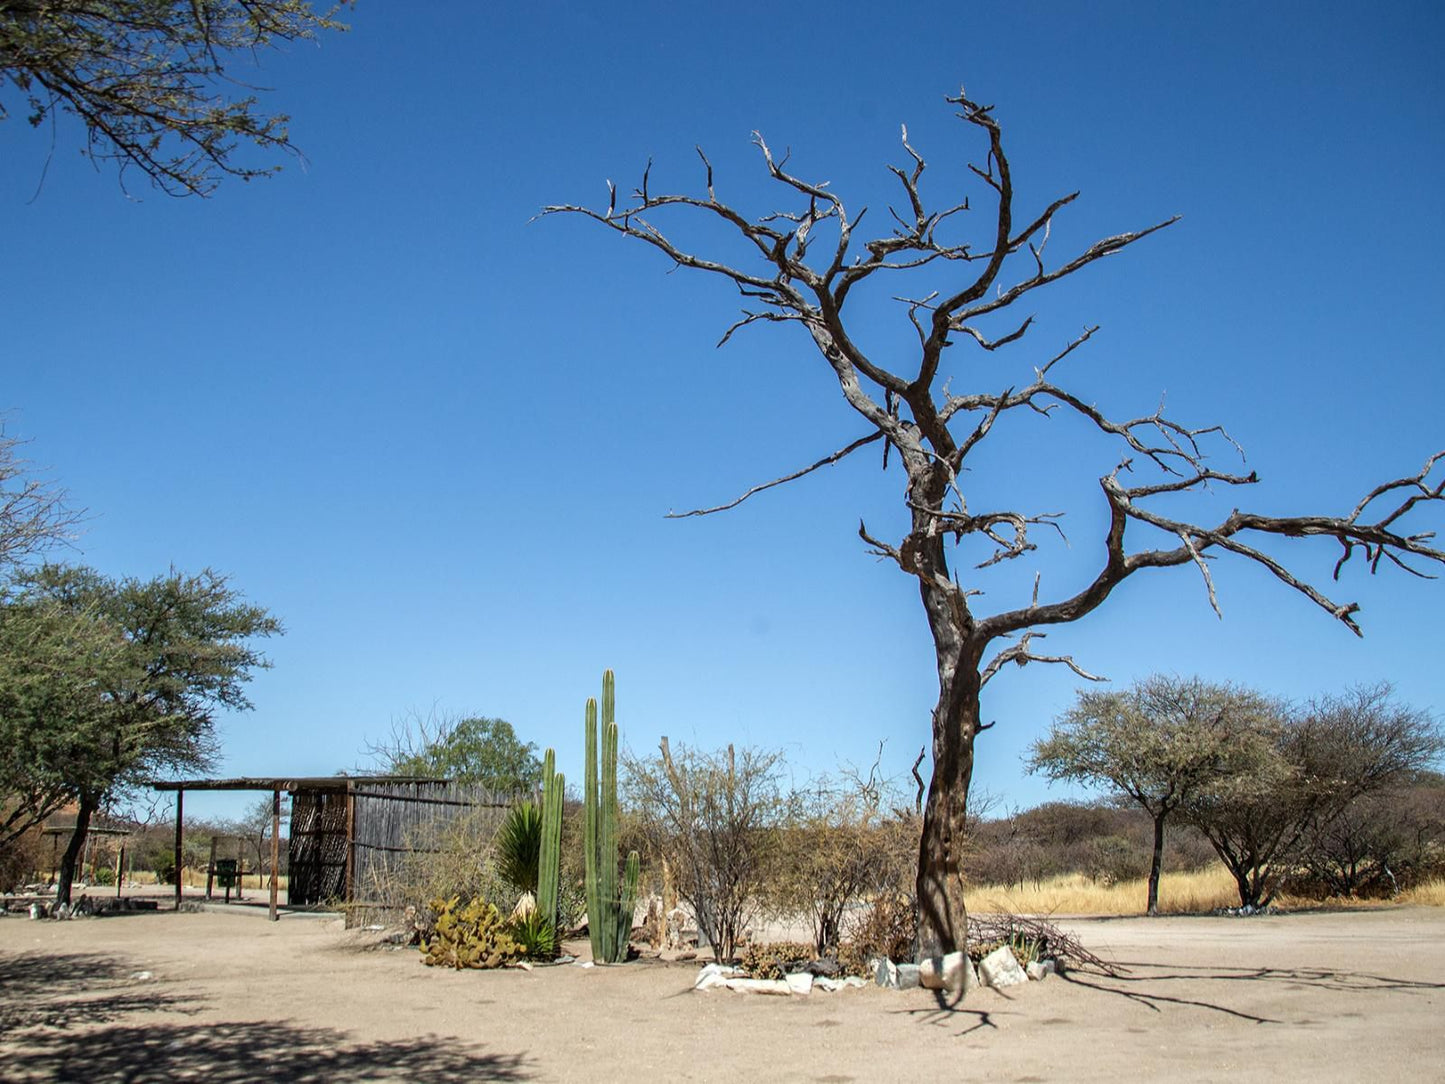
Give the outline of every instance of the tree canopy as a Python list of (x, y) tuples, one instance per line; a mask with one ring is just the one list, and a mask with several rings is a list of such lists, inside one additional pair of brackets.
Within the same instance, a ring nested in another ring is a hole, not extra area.
[(382, 770), (390, 774), (443, 778), (481, 785), (496, 791), (508, 793), (534, 790), (542, 781), (542, 765), (536, 754), (536, 743), (522, 743), (511, 724), (504, 719), (479, 716), (452, 717), (414, 713), (393, 722), (391, 737), (368, 745), (364, 751)]
[(302, 0), (0, 0), (0, 120), (10, 116), (7, 100), (22, 96), (26, 118), (33, 127), (55, 121), (57, 113), (74, 116), (85, 126), (84, 154), (94, 161), (117, 161), (121, 175), (136, 168), (155, 186), (170, 196), (208, 195), (225, 175), (247, 180), (274, 172), (279, 166), (252, 165), (237, 151), (245, 143), (266, 152), (298, 153), (290, 140), (287, 115), (262, 111), (254, 88), (232, 77), (230, 61), (346, 27), (334, 19), (339, 3), (320, 14)]
[(77, 828), (60, 869), (60, 901), (66, 900), (75, 860), (91, 817), (119, 792), (165, 773), (208, 768), (217, 751), (215, 716), (220, 711), (249, 709), (245, 686), (254, 670), (270, 665), (252, 641), (282, 632), (280, 623), (265, 610), (244, 600), (221, 574), (208, 570), (193, 576), (173, 571), (150, 580), (112, 579), (92, 569), (48, 565), (20, 576), (0, 611), (3, 676), (19, 675), (0, 702), (0, 776), (11, 816), (21, 808), (33, 824), (66, 803), (77, 804)]
[(1407, 780), (1438, 761), (1442, 748), (1441, 730), (1429, 713), (1398, 703), (1389, 684), (1381, 683), (1318, 698), (1290, 710), (1269, 734), (1269, 759), (1257, 770), (1243, 773), (1191, 796), (1182, 807), (1185, 815), (1206, 836), (1236, 881), (1242, 907), (1267, 906), (1304, 860), (1303, 846), (1312, 832), (1333, 820), (1361, 799)]
[(0, 575), (68, 540), (80, 517), (80, 513), (69, 506), (65, 491), (39, 475), (21, 453), (22, 441), (6, 433), (0, 424)]
[(1054, 780), (1111, 788), (1135, 801), (1154, 818), (1154, 845), (1148, 885), (1147, 911), (1156, 913), (1167, 818), (1185, 802), (1224, 782), (1258, 771), (1270, 756), (1269, 738), (1280, 709), (1260, 693), (1232, 686), (1156, 674), (1120, 691), (1081, 690), (1075, 705), (1033, 746), (1027, 767)]

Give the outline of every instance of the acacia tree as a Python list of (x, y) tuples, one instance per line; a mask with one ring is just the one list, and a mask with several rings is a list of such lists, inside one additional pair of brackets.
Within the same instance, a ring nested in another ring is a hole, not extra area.
[(1251, 774), (1268, 761), (1270, 748), (1267, 738), (1277, 713), (1269, 700), (1247, 689), (1155, 674), (1122, 691), (1080, 691), (1076, 704), (1052, 726), (1050, 733), (1033, 744), (1027, 768), (1055, 780), (1113, 787), (1141, 806), (1153, 819), (1153, 851), (1148, 879), (1147, 912), (1156, 915), (1167, 819), (1183, 804), (1227, 780)]
[[(754, 218), (717, 197), (711, 163), (701, 151), (704, 182), (694, 194), (654, 192), (646, 169), (639, 186), (621, 203), (614, 185), (605, 210), (569, 204), (546, 207), (543, 214), (577, 214), (658, 250), (676, 266), (704, 271), (734, 284), (750, 306), (722, 337), (759, 322), (797, 324), (808, 335), (864, 429), (857, 439), (808, 466), (751, 488), (734, 501), (683, 515), (716, 513), (879, 442), (902, 463), (908, 524), (901, 537), (888, 542), (860, 524), (859, 535), (875, 554), (889, 559), (916, 582), (933, 639), (939, 690), (932, 716), (932, 772), (924, 816), (918, 876), (920, 954), (961, 948), (966, 935), (963, 868), (967, 798), (976, 736), (987, 726), (979, 709), (982, 690), (1008, 663), (1058, 662), (1091, 679), (1069, 656), (1040, 654), (1034, 647), (1048, 626), (1079, 620), (1101, 606), (1124, 581), (1143, 570), (1194, 565), (1217, 611), (1208, 560), (1223, 551), (1258, 564), (1358, 633), (1355, 603), (1337, 603), (1257, 545), (1257, 537), (1324, 536), (1342, 544), (1341, 566), (1359, 548), (1373, 571), (1382, 561), (1402, 565), (1407, 556), (1445, 562), (1445, 552), (1428, 545), (1431, 534), (1402, 534), (1401, 519), (1420, 502), (1441, 499), (1443, 482), (1430, 480), (1441, 453), (1430, 458), (1419, 472), (1373, 488), (1348, 515), (1281, 517), (1236, 510), (1213, 523), (1174, 518), (1182, 498), (1209, 488), (1252, 486), (1258, 475), (1218, 471), (1207, 456), (1215, 442), (1231, 443), (1221, 426), (1189, 426), (1156, 413), (1117, 420), (1060, 382), (1065, 364), (1097, 331), (1093, 326), (1035, 367), (1028, 383), (990, 375), (982, 364), (963, 369), (961, 343), (990, 354), (1025, 339), (1034, 317), (1010, 317), (1019, 301), (1170, 225), (1175, 219), (1105, 238), (1060, 262), (1046, 261), (1045, 246), (1054, 219), (1078, 194), (1063, 195), (1032, 216), (1015, 217), (1015, 187), (1001, 129), (992, 110), (961, 93), (949, 98), (962, 122), (986, 142), (983, 164), (970, 167), (989, 202), (981, 244), (953, 236), (972, 209), (967, 195), (932, 211), (923, 191), (926, 162), (902, 134), (909, 165), (891, 168), (904, 198), (890, 228), (867, 236), (857, 232), (865, 213), (850, 214), (841, 194), (798, 175), (755, 133), (764, 168), (789, 205)], [(1079, 589), (1045, 599), (1036, 576), (1031, 599), (989, 614), (977, 610), (977, 576), (962, 583), (949, 563), (948, 544), (970, 540), (984, 546), (978, 571), (1034, 552), (1036, 528), (1056, 528), (1056, 514), (1019, 507), (990, 508), (968, 498), (988, 469), (974, 457), (1006, 416), (1071, 417), (1118, 443), (1119, 459), (1098, 479), (1109, 520), (1096, 544), (1097, 572)], [(862, 288), (926, 269), (941, 273), (943, 288), (902, 301), (917, 338), (907, 365), (868, 352), (856, 335), (847, 302)], [(691, 250), (658, 224), (671, 212), (691, 213), (740, 238), (751, 262), (736, 264)], [(977, 381), (971, 390), (951, 390), (948, 377)]]
[(1395, 702), (1390, 684), (1357, 687), (1340, 696), (1324, 696), (1293, 710), (1271, 732), (1270, 758), (1259, 771), (1246, 773), (1192, 796), (1183, 806), (1184, 815), (1203, 832), (1236, 881), (1242, 907), (1266, 907), (1306, 858), (1304, 847), (1310, 834), (1363, 798), (1405, 781), (1434, 763), (1445, 746), (1438, 726), (1429, 714)]
[(122, 174), (135, 167), (168, 196), (208, 195), (225, 175), (247, 179), (273, 173), (279, 166), (251, 166), (235, 157), (239, 144), (248, 143), (267, 152), (298, 153), (290, 140), (287, 115), (261, 111), (254, 89), (236, 81), (228, 69), (229, 60), (346, 27), (332, 18), (340, 4), (321, 14), (301, 0), (0, 0), (0, 120), (9, 116), (6, 91), (21, 93), (30, 125), (39, 126), (59, 113), (76, 116), (86, 129), (85, 156), (118, 162)]
[(91, 569), (45, 566), (22, 579), (25, 602), (98, 618), (119, 645), (112, 664), (99, 671), (69, 669), (69, 682), (91, 698), (87, 710), (73, 719), (37, 718), (35, 722), (56, 735), (45, 751), (50, 759), (23, 767), (62, 782), (66, 799), (77, 804), (76, 826), (63, 855), (57, 878), (57, 902), (68, 902), (75, 869), (92, 817), (123, 789), (148, 783), (158, 773), (206, 768), (216, 756), (215, 713), (222, 709), (244, 710), (250, 706), (244, 690), (252, 670), (270, 665), (251, 640), (281, 632), (280, 623), (263, 609), (246, 602), (222, 576), (208, 570), (191, 577), (174, 571), (149, 581), (111, 579)]

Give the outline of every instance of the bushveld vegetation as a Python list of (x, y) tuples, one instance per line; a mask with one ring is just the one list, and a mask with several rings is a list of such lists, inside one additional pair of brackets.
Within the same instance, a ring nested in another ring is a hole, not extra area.
[[(1331, 900), (1445, 903), (1445, 778), (1424, 766), (1440, 749), (1431, 718), (1393, 703), (1386, 688), (1375, 687), (1269, 715), (1270, 756), (1235, 758), (1194, 796), (1158, 852), (1157, 814), (1123, 792), (1091, 802), (1050, 802), (1031, 809), (996, 814), (987, 795), (975, 796), (968, 828), (969, 908), (975, 915), (1108, 914), (1205, 912), (1233, 906), (1304, 906)], [(616, 841), (641, 852), (641, 893), (661, 896), (660, 922), (635, 934), (662, 945), (668, 914), (680, 900), (702, 946), (720, 960), (809, 956), (836, 961), (840, 970), (860, 974), (872, 956), (908, 957), (918, 952), (916, 870), (921, 817), (877, 771), (823, 777), (795, 786), (781, 752), (729, 747), (715, 752), (667, 745), (655, 755), (624, 754)], [(410, 886), (411, 895), (485, 903), (503, 915), (513, 908), (525, 878), (497, 878), (498, 855), (492, 839), (459, 832), (418, 855), (433, 877)], [(1288, 829), (1266, 868), (1269, 896), (1246, 897), (1219, 841), (1243, 833), (1278, 837), (1281, 823)], [(582, 812), (574, 800), (563, 815), (560, 897), (582, 895)], [(810, 926), (811, 942), (759, 945), (754, 932), (776, 921)], [(1210, 819), (1221, 795), (1259, 794), (1268, 789), (1274, 801), (1230, 805), (1228, 818)], [(579, 898), (570, 911), (559, 903), (556, 929), (565, 934), (581, 916)], [(1304, 744), (1313, 750), (1309, 763), (1287, 758)], [(1250, 829), (1241, 810), (1256, 810), (1258, 825)], [(502, 856), (517, 850), (503, 835)]]

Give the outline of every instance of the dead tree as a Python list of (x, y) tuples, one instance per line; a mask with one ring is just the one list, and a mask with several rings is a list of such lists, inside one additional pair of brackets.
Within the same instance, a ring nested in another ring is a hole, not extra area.
[[(1057, 198), (1034, 217), (1016, 220), (1010, 164), (993, 110), (960, 94), (949, 98), (961, 122), (988, 144), (982, 165), (969, 166), (989, 205), (984, 244), (954, 240), (950, 232), (972, 210), (967, 199), (930, 211), (922, 190), (926, 162), (902, 134), (908, 165), (891, 167), (903, 196), (887, 231), (865, 239), (857, 231), (865, 213), (851, 214), (830, 186), (801, 179), (754, 134), (765, 168), (790, 204), (756, 219), (717, 198), (711, 164), (699, 148), (705, 182), (694, 195), (653, 192), (646, 169), (640, 185), (621, 203), (615, 185), (605, 210), (572, 205), (548, 206), (543, 214), (575, 213), (657, 249), (675, 264), (731, 280), (748, 306), (720, 341), (757, 322), (800, 324), (833, 372), (845, 401), (864, 423), (858, 438), (809, 466), (753, 487), (731, 502), (679, 515), (714, 514), (881, 441), (902, 465), (908, 526), (898, 541), (884, 541), (860, 522), (858, 533), (870, 549), (916, 580), (934, 643), (939, 689), (932, 715), (932, 770), (920, 847), (918, 894), (921, 955), (962, 948), (966, 930), (961, 853), (975, 737), (988, 726), (980, 715), (980, 692), (1007, 664), (1056, 663), (1094, 680), (1072, 657), (1039, 652), (1045, 627), (1079, 620), (1103, 604), (1123, 581), (1144, 570), (1193, 565), (1218, 613), (1210, 561), (1223, 552), (1259, 564), (1355, 632), (1357, 603), (1337, 603), (1257, 545), (1262, 536), (1328, 536), (1342, 546), (1335, 577), (1358, 549), (1372, 573), (1384, 562), (1422, 576), (1406, 559), (1445, 563), (1445, 552), (1430, 545), (1434, 533), (1406, 533), (1401, 521), (1420, 503), (1441, 500), (1443, 482), (1431, 478), (1445, 451), (1431, 456), (1419, 472), (1377, 485), (1347, 515), (1278, 517), (1235, 509), (1218, 521), (1174, 519), (1182, 495), (1254, 485), (1258, 475), (1213, 467), (1211, 451), (1240, 452), (1221, 426), (1188, 426), (1165, 416), (1162, 407), (1146, 416), (1117, 420), (1064, 386), (1058, 374), (1098, 329), (1093, 326), (1036, 366), (1028, 383), (991, 382), (983, 366), (959, 367), (956, 345), (991, 353), (1024, 340), (1034, 318), (1010, 317), (1020, 300), (1174, 223), (1175, 218), (1101, 240), (1060, 262), (1045, 259), (1053, 219), (1078, 193)], [(1015, 412), (1048, 418), (1071, 415), (1118, 445), (1118, 459), (1098, 480), (1109, 521), (1097, 545), (1097, 571), (1081, 589), (1043, 599), (1036, 574), (1030, 599), (992, 614), (976, 612), (978, 588), (949, 569), (948, 543), (983, 545), (977, 571), (1033, 553), (1037, 530), (1058, 531), (1058, 513), (982, 507), (970, 501), (970, 456)], [(950, 289), (899, 298), (916, 333), (917, 350), (907, 367), (886, 367), (851, 335), (846, 306), (855, 289), (927, 268), (948, 273)], [(657, 221), (672, 212), (699, 215), (736, 232), (750, 253), (747, 265), (721, 262), (676, 243)], [(950, 391), (945, 372), (978, 380), (973, 391)]]

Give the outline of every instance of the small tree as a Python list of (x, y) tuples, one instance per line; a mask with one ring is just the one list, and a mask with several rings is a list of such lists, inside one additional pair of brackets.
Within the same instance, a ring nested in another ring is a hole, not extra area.
[[(118, 161), (122, 174), (135, 167), (167, 195), (207, 195), (225, 175), (247, 179), (272, 173), (279, 167), (254, 167), (236, 157), (239, 144), (248, 143), (265, 151), (297, 153), (290, 139), (286, 114), (264, 114), (250, 88), (234, 79), (227, 67), (232, 58), (249, 56), (285, 43), (313, 38), (320, 32), (346, 29), (328, 13), (318, 14), (303, 0), (74, 0), (10, 0), (0, 5), (0, 95), (19, 91), (29, 125), (38, 126), (60, 114), (73, 115), (84, 125), (87, 139), (81, 152), (93, 160)], [(10, 116), (4, 97), (0, 97), (0, 120)]]
[(778, 846), (778, 829), (786, 806), (780, 783), (782, 754), (751, 749), (707, 753), (681, 746), (674, 752), (664, 736), (659, 756), (651, 758), (625, 757), (627, 794), (639, 818), (638, 830), (655, 856), (665, 859), (675, 872), (678, 895), (690, 906), (700, 930), (719, 961), (733, 959), (747, 924), (763, 895), (765, 881)]
[(807, 914), (812, 925), (815, 950), (820, 957), (835, 955), (844, 936), (844, 918), (850, 906), (883, 892), (896, 892), (905, 880), (911, 881), (916, 850), (916, 821), (902, 834), (897, 830), (899, 817), (882, 808), (883, 790), (870, 779), (866, 785), (856, 777), (849, 779), (821, 778), (791, 797), (789, 815), (779, 834), (779, 862), (766, 887), (766, 896), (775, 912), (788, 915)]
[(1333, 819), (1362, 796), (1377, 793), (1430, 766), (1442, 749), (1441, 732), (1430, 715), (1394, 702), (1392, 687), (1384, 683), (1318, 699), (1288, 713), (1270, 733), (1270, 757), (1259, 769), (1197, 794), (1184, 804), (1184, 813), (1204, 833), (1235, 879), (1242, 907), (1266, 907), (1302, 863), (1304, 842), (1312, 829)]
[(389, 774), (444, 778), (481, 785), (503, 794), (534, 791), (542, 781), (542, 766), (535, 743), (522, 743), (511, 724), (504, 719), (476, 716), (440, 716), (434, 710), (425, 716), (415, 711), (393, 722), (390, 738), (367, 745), (364, 751), (381, 770)]
[[(228, 827), (244, 841), (248, 852), (255, 857), (254, 869), (259, 874), (268, 873), (271, 854), (271, 839), (274, 829), (273, 797), (268, 796), (257, 799), (242, 816)], [(282, 840), (284, 840), (290, 813), (290, 797), (283, 793), (280, 815), (282, 830)], [(284, 867), (287, 855), (287, 847), (279, 847), (280, 860)]]
[(1042, 772), (1052, 780), (1113, 788), (1139, 804), (1153, 819), (1153, 849), (1148, 878), (1147, 913), (1157, 915), (1167, 819), (1182, 805), (1228, 779), (1251, 773), (1269, 754), (1263, 738), (1275, 709), (1258, 693), (1227, 685), (1157, 675), (1140, 681), (1124, 692), (1080, 691), (1076, 705), (1054, 724), (1048, 736), (1035, 742), (1027, 765), (1030, 772)]
[(67, 800), (77, 803), (76, 826), (63, 856), (58, 876), (57, 901), (66, 902), (91, 818), (105, 803), (126, 788), (147, 783), (158, 773), (204, 769), (215, 757), (214, 715), (221, 709), (243, 710), (250, 707), (244, 688), (253, 670), (270, 665), (250, 641), (281, 632), (280, 623), (263, 609), (246, 602), (223, 577), (209, 570), (193, 577), (174, 572), (152, 580), (112, 580), (91, 569), (46, 566), (23, 578), (21, 602), (43, 608), (53, 607), (88, 620), (92, 614), (117, 641), (115, 663), (93, 673), (90, 657), (82, 652), (69, 657), (64, 675), (86, 708), (82, 716), (63, 720), (36, 718), (53, 737), (22, 769), (39, 779), (61, 780)]

